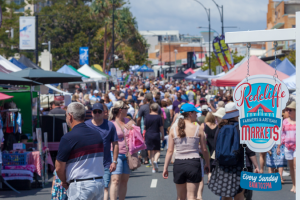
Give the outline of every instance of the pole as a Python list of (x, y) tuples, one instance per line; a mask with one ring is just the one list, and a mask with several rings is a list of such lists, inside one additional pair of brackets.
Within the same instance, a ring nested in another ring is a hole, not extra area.
[(36, 65), (38, 65), (38, 15), (35, 15), (36, 25), (35, 30), (36, 28), (35, 32), (36, 31), (35, 35), (36, 39), (35, 37), (36, 40), (35, 49)]
[(114, 43), (114, 39), (115, 41), (114, 34), (114, 0), (112, 0), (113, 6), (112, 4), (113, 9), (112, 16), (112, 28), (113, 26), (112, 31), (112, 66), (114, 69), (114, 50), (115, 52)]
[(224, 35), (224, 20), (223, 22), (224, 18), (222, 17), (224, 17), (223, 13), (224, 15), (223, 10), (223, 4), (221, 7), (222, 12), (221, 16), (222, 30), (222, 35)]
[(209, 75), (211, 75), (211, 56), (210, 58), (211, 54), (211, 29), (210, 14), (210, 9), (208, 9), (208, 14), (209, 28)]
[(48, 50), (51, 55), (51, 41), (48, 41)]
[(177, 52), (175, 52), (175, 73), (177, 73), (177, 69), (176, 56)]

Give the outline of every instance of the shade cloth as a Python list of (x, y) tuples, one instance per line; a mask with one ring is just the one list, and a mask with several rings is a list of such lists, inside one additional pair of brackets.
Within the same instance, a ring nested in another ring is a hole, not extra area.
[(102, 81), (106, 80), (106, 77), (105, 76), (100, 74), (94, 70), (89, 66), (86, 64), (84, 65), (78, 69), (78, 73), (79, 72), (87, 76), (88, 76), (93, 79), (102, 80)]
[(277, 67), (282, 61), (281, 60), (277, 58), (277, 59), (273, 61), (270, 65), (271, 67), (275, 68), (275, 63)]
[(197, 70), (195, 73), (190, 75), (185, 78), (186, 80), (195, 81), (202, 81), (204, 80), (200, 79), (196, 77), (202, 75), (207, 75), (209, 74), (209, 70), (204, 71), (200, 70)]
[(13, 72), (14, 72), (18, 71), (23, 70), (17, 66), (6, 59), (0, 55), (0, 65), (4, 67), (4, 68)]
[(143, 65), (134, 71), (139, 72), (154, 72), (154, 70), (148, 67), (144, 64), (145, 65)]
[(181, 80), (185, 79), (188, 75), (186, 74), (182, 71), (179, 72), (171, 77), (174, 79), (178, 79)]
[(88, 78), (88, 77), (78, 72), (76, 72), (78, 71), (74, 68), (69, 67), (71, 66), (65, 65), (58, 70), (57, 71), (57, 72), (71, 75), (80, 76), (84, 76), (81, 78)]
[(35, 64), (29, 59), (25, 56), (23, 55), (21, 55), (20, 59), (18, 61), (29, 68), (36, 69), (42, 69), (39, 67)]
[(191, 68), (188, 69), (183, 72), (186, 74), (190, 74), (188, 73), (194, 74), (196, 72)]
[(7, 69), (1, 65), (0, 66), (0, 72), (8, 74), (12, 72), (12, 71)]
[(9, 61), (14, 64), (18, 67), (22, 69), (26, 69), (28, 67), (26, 66), (14, 58), (13, 58), (10, 60)]
[(11, 75), (28, 79), (39, 82), (44, 84), (61, 83), (67, 82), (82, 81), (81, 76), (77, 76), (66, 74), (61, 73), (57, 72), (48, 71), (37, 69), (28, 68), (21, 71), (10, 73), (10, 75)]
[[(212, 85), (220, 87), (221, 86), (230, 86), (234, 87), (246, 77), (247, 73), (247, 66), (248, 62), (245, 62), (236, 68), (231, 70), (226, 74), (220, 78), (212, 79)], [(253, 75), (259, 75), (263, 74), (268, 75), (274, 75), (275, 71), (273, 68), (255, 56), (251, 56), (249, 60), (249, 72), (250, 76)], [(277, 71), (278, 77), (281, 80), (283, 80), (289, 77), (289, 76), (279, 71)]]
[(275, 68), (279, 71), (284, 73), (285, 74), (289, 75), (289, 76), (293, 75), (296, 71), (296, 69), (294, 65), (286, 58)]
[(296, 90), (296, 74), (293, 75), (288, 78), (283, 80), (283, 83), (285, 83), (288, 89), (291, 90)]

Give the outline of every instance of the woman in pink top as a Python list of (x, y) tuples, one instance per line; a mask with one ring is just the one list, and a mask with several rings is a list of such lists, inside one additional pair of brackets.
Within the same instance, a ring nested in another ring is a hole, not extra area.
[(109, 116), (109, 120), (115, 125), (118, 137), (119, 152), (117, 162), (116, 170), (111, 173), (111, 177), (110, 198), (112, 200), (116, 200), (119, 195), (119, 200), (124, 200), (126, 196), (127, 190), (127, 184), (129, 179), (130, 171), (127, 161), (126, 154), (126, 146), (124, 136), (129, 138), (128, 131), (132, 129), (133, 121), (126, 118), (127, 114), (128, 106), (122, 101), (116, 101), (113, 106), (110, 110)]
[[(296, 167), (296, 102), (294, 101), (289, 105), (288, 105), (286, 110), (287, 110), (289, 114), (289, 118), (286, 118), (283, 122), (281, 141), (281, 142), (285, 147), (285, 157), (288, 162), (290, 169), (290, 173), (292, 180), (293, 186), (291, 190), (291, 192), (297, 193), (296, 192), (296, 179), (295, 175)], [(277, 152), (278, 156), (280, 153), (280, 145), (278, 145)]]

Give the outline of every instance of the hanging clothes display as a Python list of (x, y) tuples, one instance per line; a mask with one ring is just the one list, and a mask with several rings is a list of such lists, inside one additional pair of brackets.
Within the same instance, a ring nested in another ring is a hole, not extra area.
[(20, 112), (18, 112), (18, 115), (16, 121), (17, 126), (18, 124), (18, 128), (17, 132), (22, 133), (22, 117)]

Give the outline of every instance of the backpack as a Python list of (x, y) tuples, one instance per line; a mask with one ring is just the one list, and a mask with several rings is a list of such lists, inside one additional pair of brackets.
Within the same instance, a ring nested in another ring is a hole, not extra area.
[(238, 163), (240, 144), (239, 134), (236, 128), (237, 124), (238, 126), (238, 121), (232, 125), (224, 125), (220, 130), (218, 134), (216, 145), (215, 155), (220, 165), (231, 166), (235, 165)]

